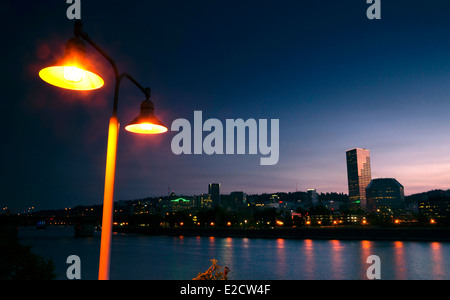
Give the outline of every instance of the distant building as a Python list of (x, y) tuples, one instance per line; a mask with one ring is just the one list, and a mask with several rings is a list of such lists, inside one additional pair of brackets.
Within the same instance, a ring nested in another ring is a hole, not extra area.
[(366, 209), (366, 188), (369, 184), (371, 180), (370, 150), (366, 149), (357, 148), (346, 151), (348, 183), (349, 193), (350, 207), (356, 207), (360, 206), (361, 208)]
[(210, 194), (200, 194), (202, 195), (195, 196), (195, 205), (193, 205), (197, 208), (204, 208), (208, 209), (213, 207), (213, 202), (211, 198)]
[(187, 199), (181, 198), (176, 199), (170, 200), (171, 211), (173, 212), (177, 212), (190, 209), (191, 207), (191, 201)]
[(280, 199), (280, 197), (276, 194), (272, 194), (269, 199), (269, 202), (272, 203), (279, 203)]
[(210, 183), (208, 186), (208, 193), (210, 194), (213, 206), (215, 207), (220, 205), (220, 183)]
[(450, 197), (441, 196), (439, 197), (433, 197), (427, 200), (419, 201), (418, 204), (418, 208), (419, 214), (423, 215), (431, 220), (432, 219), (438, 222), (445, 220), (448, 222), (450, 217)]
[(247, 205), (247, 196), (244, 192), (240, 191), (235, 191), (237, 192), (232, 192), (230, 195), (231, 204), (231, 208), (232, 210), (236, 210)]
[(307, 192), (307, 202), (312, 206), (316, 206), (318, 203), (318, 196), (316, 190), (317, 189), (308, 189)]
[(405, 203), (404, 188), (396, 179), (392, 178), (382, 178), (378, 179), (373, 179), (367, 187), (366, 189), (367, 205), (367, 211), (379, 211), (384, 212), (390, 210), (396, 210), (405, 208)]
[[(144, 201), (137, 201), (139, 202), (133, 204), (131, 208), (132, 215), (133, 214), (148, 214), (149, 212), (148, 206), (146, 202)], [(124, 215), (122, 214), (126, 213), (126, 208), (123, 204), (119, 202), (120, 203), (114, 204), (115, 214), (120, 215)]]

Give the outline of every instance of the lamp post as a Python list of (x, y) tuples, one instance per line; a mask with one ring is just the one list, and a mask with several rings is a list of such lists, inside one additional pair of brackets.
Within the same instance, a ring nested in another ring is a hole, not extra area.
[(130, 132), (145, 134), (157, 134), (166, 132), (168, 129), (154, 114), (154, 103), (150, 100), (151, 94), (150, 88), (145, 88), (127, 73), (119, 73), (117, 66), (113, 59), (94, 42), (83, 29), (83, 25), (80, 21), (76, 21), (74, 27), (74, 37), (67, 42), (64, 57), (60, 60), (43, 69), (39, 73), (40, 78), (48, 83), (61, 88), (80, 91), (89, 90), (94, 90), (100, 88), (104, 85), (103, 79), (98, 75), (91, 65), (85, 58), (86, 49), (83, 40), (87, 42), (103, 56), (111, 65), (114, 71), (115, 77), (115, 87), (113, 111), (109, 124), (105, 178), (103, 210), (100, 255), (98, 280), (108, 280), (109, 278), (113, 216), (115, 175), (119, 122), (117, 115), (120, 84), (124, 78), (128, 79), (143, 92), (146, 98), (141, 104), (140, 111), (140, 115), (124, 128)]

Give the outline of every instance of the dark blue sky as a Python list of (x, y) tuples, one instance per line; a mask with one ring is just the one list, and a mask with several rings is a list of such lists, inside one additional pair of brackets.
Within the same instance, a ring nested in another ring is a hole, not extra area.
[[(151, 87), (157, 115), (169, 127), (176, 118), (185, 118), (193, 122), (194, 109), (203, 111), (203, 118), (232, 119), (280, 119), (280, 160), (276, 166), (259, 166), (260, 155), (174, 155), (169, 146), (176, 131), (160, 136), (139, 136), (122, 130), (120, 134), (116, 179), (116, 200), (166, 195), (169, 185), (177, 194), (205, 194), (208, 182), (221, 182), (223, 194), (241, 190), (248, 193), (304, 190), (315, 187), (319, 192), (347, 192), (345, 151), (356, 146), (371, 149), (372, 177), (395, 177), (405, 186), (406, 195), (437, 188), (450, 188), (450, 22), (450, 4), (443, 0), (420, 1), (382, 0), (382, 19), (369, 21), (366, 16), (366, 0), (316, 1), (167, 1), (130, 1), (82, 1), (82, 19), (85, 31), (115, 59), (121, 72), (128, 72), (144, 85)], [(2, 48), (2, 91), (3, 114), (1, 119), (3, 142), (0, 152), (2, 169), (0, 205), (16, 209), (32, 206), (42, 209), (102, 203), (108, 120), (112, 112), (113, 84), (112, 71), (104, 60), (88, 47), (89, 56), (93, 58), (106, 83), (101, 90), (80, 93), (61, 90), (43, 83), (37, 75), (41, 67), (61, 56), (65, 42), (72, 37), (73, 21), (66, 18), (67, 5), (64, 0), (43, 1), (3, 1), (0, 5), (0, 23), (4, 44)], [(119, 115), (123, 127), (136, 116), (143, 96), (132, 84), (124, 81), (121, 87)]]

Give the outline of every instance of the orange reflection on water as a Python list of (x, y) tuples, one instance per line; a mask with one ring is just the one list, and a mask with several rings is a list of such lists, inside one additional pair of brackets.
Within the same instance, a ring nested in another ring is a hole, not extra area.
[(285, 244), (285, 240), (281, 238), (278, 238), (276, 241), (277, 248), (279, 249), (283, 249)]
[(242, 242), (244, 248), (248, 248), (249, 246), (249, 239), (248, 238), (244, 238), (243, 237)]
[(278, 267), (278, 271), (280, 274), (280, 276), (284, 276), (288, 270), (288, 264), (286, 260), (286, 257), (285, 240), (280, 238), (276, 240), (276, 245), (277, 251), (276, 249), (277, 256), (278, 262), (279, 260)]
[(396, 275), (396, 279), (403, 280), (407, 279), (406, 278), (407, 272), (407, 265), (405, 259), (404, 243), (401, 241), (396, 241), (393, 243), (394, 249), (394, 259), (393, 263), (395, 267), (394, 271)]
[(310, 239), (306, 239), (305, 241), (304, 239), (305, 247), (308, 250), (312, 250), (313, 248), (313, 241)]
[(372, 247), (372, 242), (367, 240), (362, 240), (364, 241), (361, 241), (362, 248), (368, 250), (366, 249), (371, 249)]
[(232, 247), (233, 243), (233, 238), (229, 237), (228, 236), (225, 240), (226, 242), (225, 246), (228, 247)]
[(433, 242), (430, 244), (431, 252), (431, 257), (433, 268), (432, 270), (434, 279), (444, 279), (445, 277), (445, 271), (443, 267), (443, 266), (445, 262), (443, 258), (442, 248), (442, 244), (438, 242)]
[(364, 240), (362, 241), (361, 242), (361, 253), (362, 261), (364, 261), (365, 262), (368, 256), (372, 255), (376, 254), (371, 252), (373, 252), (373, 243), (372, 241)]
[(328, 242), (331, 244), (331, 255), (332, 253), (331, 262), (332, 260), (331, 267), (331, 271), (333, 275), (334, 278), (343, 278), (343, 271), (342, 271), (344, 267), (343, 264), (343, 253), (342, 248), (343, 250), (342, 243), (338, 240), (332, 240)]
[(234, 253), (233, 242), (233, 238), (229, 237), (228, 237), (224, 239), (224, 247), (221, 247), (220, 250), (221, 250), (220, 255), (224, 260), (223, 264), (230, 264), (233, 260)]
[(305, 251), (304, 252), (305, 264), (302, 268), (304, 269), (302, 270), (305, 275), (305, 279), (315, 279), (314, 275), (315, 275), (314, 271), (316, 267), (315, 257), (314, 250), (314, 244), (313, 240), (308, 239), (303, 241), (305, 246), (304, 247)]
[(366, 279), (367, 277), (366, 273), (369, 265), (367, 263), (367, 258), (372, 255), (376, 255), (377, 254), (372, 252), (374, 252), (373, 245), (373, 241), (363, 240), (360, 243), (360, 264), (361, 268), (359, 272), (360, 272), (360, 278), (362, 278)]

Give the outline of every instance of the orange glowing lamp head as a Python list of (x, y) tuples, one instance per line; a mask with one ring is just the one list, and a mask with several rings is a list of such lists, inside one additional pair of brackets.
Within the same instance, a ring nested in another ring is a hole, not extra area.
[(157, 134), (167, 132), (168, 128), (154, 115), (154, 106), (153, 102), (148, 99), (141, 102), (141, 108), (140, 115), (133, 120), (130, 124), (125, 127), (126, 130), (130, 132), (144, 134)]
[(42, 69), (39, 73), (41, 79), (50, 84), (61, 88), (80, 91), (93, 90), (100, 88), (104, 85), (104, 81), (94, 70), (85, 58), (86, 49), (83, 42), (78, 36), (69, 40), (66, 45), (65, 54), (63, 59), (57, 61), (47, 67)]

